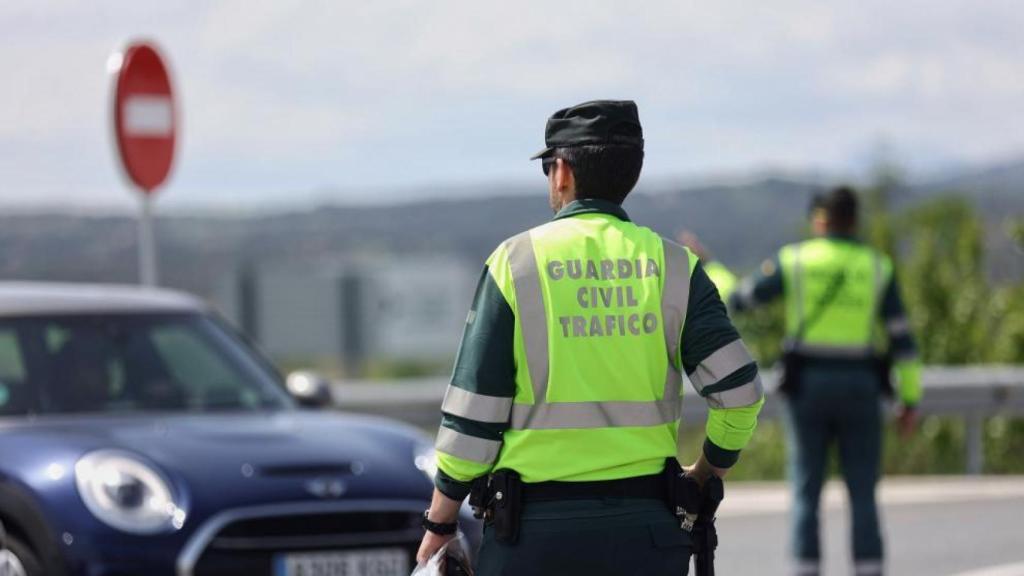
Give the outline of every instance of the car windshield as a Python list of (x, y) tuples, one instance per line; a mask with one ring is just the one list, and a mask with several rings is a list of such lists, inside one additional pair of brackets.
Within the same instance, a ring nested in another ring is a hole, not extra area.
[(153, 411), (205, 412), (212, 411), (261, 411), (287, 408), (293, 405), (269, 364), (214, 319), (195, 313), (174, 314), (110, 314), (0, 318), (0, 415), (83, 413), (129, 413)]

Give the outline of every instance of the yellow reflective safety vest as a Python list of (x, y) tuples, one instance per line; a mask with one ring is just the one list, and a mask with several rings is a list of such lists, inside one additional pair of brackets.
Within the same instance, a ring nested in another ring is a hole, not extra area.
[[(786, 324), (786, 334), (792, 348), (808, 355), (838, 358), (868, 358), (875, 353), (875, 333), (884, 291), (892, 276), (892, 263), (888, 258), (871, 248), (855, 242), (833, 238), (817, 238), (786, 246), (780, 250), (779, 259), (783, 276)], [(824, 300), (840, 272), (845, 275), (836, 293), (822, 308), (818, 303)], [(804, 334), (797, 339), (802, 325)]]
[(690, 277), (698, 261), (691, 252), (636, 224), (605, 214), (584, 214), (544, 224), (507, 240), (492, 255), (487, 264), (515, 316), (516, 389), (510, 419), (494, 469), (515, 469), (526, 482), (606, 480), (658, 473), (666, 457), (676, 455), (682, 388), (680, 341), (689, 295)]

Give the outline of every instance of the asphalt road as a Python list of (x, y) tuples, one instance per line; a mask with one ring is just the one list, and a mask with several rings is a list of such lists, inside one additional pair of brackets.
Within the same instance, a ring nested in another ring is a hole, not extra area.
[[(888, 574), (898, 576), (1024, 576), (1024, 477), (992, 478), (894, 479), (884, 481), (880, 492), (888, 554)], [(784, 484), (727, 484), (727, 497), (719, 516), (720, 545), (717, 562), (717, 573), (723, 576), (743, 575), (778, 576), (792, 574), (788, 553), (790, 500)], [(827, 489), (822, 516), (825, 575), (850, 575), (848, 513), (843, 485), (833, 482)]]

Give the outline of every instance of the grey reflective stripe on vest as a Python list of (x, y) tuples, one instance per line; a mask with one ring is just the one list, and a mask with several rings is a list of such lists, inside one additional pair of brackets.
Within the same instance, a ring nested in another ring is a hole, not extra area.
[(796, 325), (798, 332), (804, 321), (804, 305), (802, 279), (802, 265), (800, 257), (801, 244), (796, 244), (793, 249), (794, 253), (793, 258), (793, 282), (794, 296), (796, 299)]
[(439, 451), (461, 459), (486, 464), (490, 464), (496, 461), (502, 445), (501, 441), (489, 440), (461, 433), (443, 426), (439, 430), (434, 447)]
[(868, 322), (868, 335), (869, 341), (873, 340), (875, 331), (874, 330), (877, 320), (880, 316), (885, 285), (884, 284), (882, 260), (880, 255), (877, 251), (871, 250), (875, 288), (875, 301)]
[(477, 394), (449, 384), (442, 405), (442, 412), (449, 414), (466, 418), (480, 422), (495, 423), (507, 423), (513, 400), (511, 397), (501, 397)]
[(884, 271), (880, 254), (872, 250), (873, 265), (875, 285), (875, 291), (879, 301), (880, 301), (885, 287), (884, 276)]
[(709, 407), (717, 409), (736, 408), (749, 406), (759, 401), (763, 395), (763, 385), (759, 374), (757, 374), (752, 381), (746, 383), (738, 387), (710, 394), (705, 397)]
[(674, 422), (679, 416), (682, 398), (676, 397), (653, 401), (624, 401), (566, 402), (548, 403), (537, 405), (514, 404), (512, 410), (511, 429), (580, 429), (622, 427), (641, 427), (661, 425)]
[(517, 235), (507, 241), (506, 245), (509, 257), (509, 263), (514, 285), (517, 309), (525, 347), (526, 361), (532, 385), (535, 403), (546, 402), (549, 372), (549, 354), (547, 322), (536, 257), (529, 230)]
[(676, 364), (680, 357), (680, 343), (688, 306), (690, 283), (690, 263), (688, 253), (684, 247), (662, 238), (664, 257), (664, 273), (661, 312), (668, 358), (668, 367), (663, 397), (667, 399), (680, 396), (682, 378), (681, 368)]
[(693, 373), (687, 375), (698, 392), (707, 386), (712, 385), (754, 361), (742, 340), (738, 339), (715, 351), (701, 362)]
[(679, 342), (689, 297), (689, 255), (681, 246), (665, 241), (664, 284), (662, 299), (662, 316), (669, 359), (662, 400), (640, 402), (618, 401), (568, 402), (548, 403), (547, 396), (549, 373), (549, 340), (547, 317), (541, 287), (538, 264), (530, 233), (524, 232), (508, 240), (506, 244), (515, 292), (517, 312), (524, 341), (527, 366), (532, 384), (534, 404), (512, 404), (510, 423), (511, 429), (555, 429), (653, 426), (675, 422), (680, 412), (681, 373), (672, 358), (678, 356)]

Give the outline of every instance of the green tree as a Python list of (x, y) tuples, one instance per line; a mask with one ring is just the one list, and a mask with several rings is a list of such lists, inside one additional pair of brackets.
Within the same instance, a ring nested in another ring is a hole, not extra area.
[(956, 364), (987, 362), (993, 343), (993, 291), (989, 284), (985, 267), (983, 226), (969, 201), (959, 197), (944, 197), (927, 202), (911, 209), (900, 221), (900, 229), (897, 234), (906, 249), (906, 257), (899, 268), (905, 296), (923, 359), (927, 363)]

